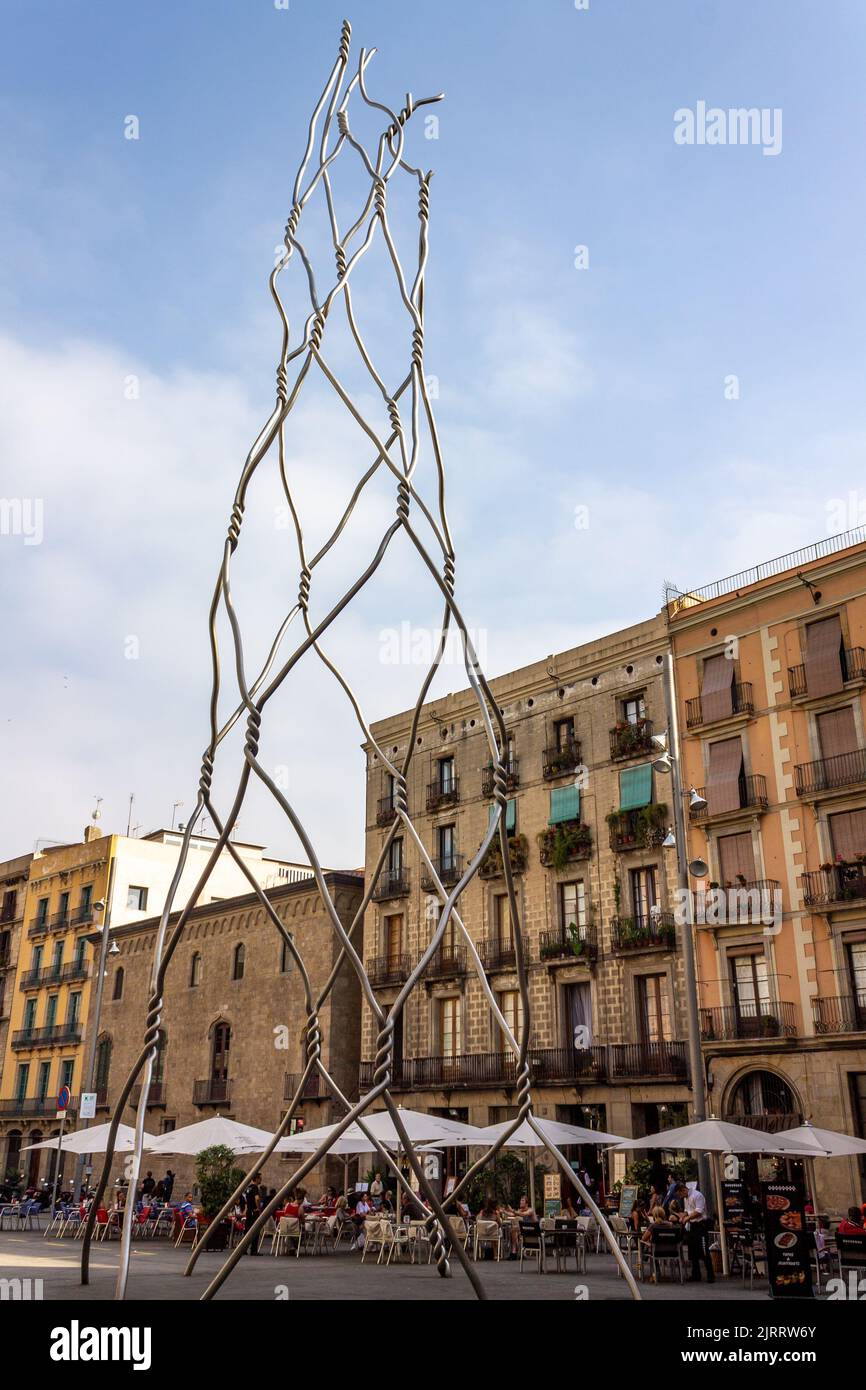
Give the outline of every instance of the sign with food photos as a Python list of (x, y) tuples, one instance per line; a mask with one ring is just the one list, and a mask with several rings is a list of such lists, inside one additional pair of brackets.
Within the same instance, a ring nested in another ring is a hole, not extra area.
[(728, 1229), (738, 1229), (744, 1226), (748, 1218), (748, 1193), (746, 1184), (740, 1179), (722, 1181), (721, 1186), (725, 1222)]
[(777, 1182), (761, 1183), (761, 1197), (766, 1243), (768, 1276), (771, 1296), (775, 1298), (808, 1298), (813, 1296), (812, 1277), (812, 1238), (806, 1223), (804, 1190), (798, 1183)]

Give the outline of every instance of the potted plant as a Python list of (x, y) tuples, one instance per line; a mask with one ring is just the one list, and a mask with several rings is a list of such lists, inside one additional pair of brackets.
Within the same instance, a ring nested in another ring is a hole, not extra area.
[(196, 1180), (200, 1196), (200, 1202), (204, 1217), (202, 1224), (210, 1227), (204, 1241), (206, 1248), (214, 1250), (224, 1250), (227, 1246), (230, 1224), (228, 1220), (223, 1220), (216, 1228), (211, 1225), (244, 1177), (244, 1171), (235, 1165), (233, 1151), (225, 1145), (215, 1145), (201, 1151), (196, 1158)]

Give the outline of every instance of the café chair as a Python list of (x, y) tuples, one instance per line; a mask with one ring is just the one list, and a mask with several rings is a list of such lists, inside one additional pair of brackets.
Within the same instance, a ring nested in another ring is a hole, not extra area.
[(519, 1267), (522, 1274), (524, 1259), (536, 1260), (539, 1275), (545, 1272), (545, 1233), (538, 1224), (530, 1221), (520, 1221), (520, 1244)]

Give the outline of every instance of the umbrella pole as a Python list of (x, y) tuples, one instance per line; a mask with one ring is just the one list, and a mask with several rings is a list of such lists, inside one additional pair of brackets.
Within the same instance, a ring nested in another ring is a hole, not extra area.
[(535, 1150), (531, 1148), (528, 1151), (530, 1205), (533, 1210), (535, 1209), (536, 1197), (535, 1189), (534, 1156)]
[(729, 1267), (726, 1226), (725, 1224), (720, 1173), (720, 1155), (716, 1152), (712, 1155), (720, 1240), (723, 1277), (727, 1278), (729, 1274)]
[(65, 1106), (61, 1116), (60, 1125), (58, 1136), (57, 1149), (52, 1196), (51, 1211), (52, 1219), (56, 1213), (56, 1203), (61, 1161), (62, 1153), (62, 1143), (64, 1134), (66, 1119), (66, 1109)]
[(816, 1174), (814, 1157), (809, 1157), (806, 1161), (805, 1165), (808, 1176), (809, 1188), (810, 1186), (814, 1217), (817, 1225), (819, 1214), (817, 1195)]

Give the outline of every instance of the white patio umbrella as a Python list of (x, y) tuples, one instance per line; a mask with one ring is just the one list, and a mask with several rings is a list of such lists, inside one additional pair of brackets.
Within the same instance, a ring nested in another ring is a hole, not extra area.
[(866, 1141), (834, 1131), (818, 1128), (807, 1122), (801, 1126), (783, 1132), (784, 1138), (789, 1141), (798, 1143), (811, 1150), (811, 1156), (807, 1163), (814, 1213), (818, 1215), (817, 1188), (814, 1166), (814, 1157), (846, 1157), (866, 1154)]
[[(66, 1134), (59, 1144), (61, 1150), (75, 1154), (102, 1153), (107, 1152), (110, 1123), (100, 1125)], [(114, 1152), (120, 1153), (131, 1152), (134, 1147), (135, 1130), (122, 1123), (118, 1128)], [(24, 1151), (35, 1149), (56, 1149), (59, 1141), (55, 1138), (24, 1147)], [(155, 1142), (158, 1136), (145, 1134), (145, 1145)]]
[(687, 1150), (712, 1153), (714, 1157), (713, 1167), (720, 1232), (723, 1274), (727, 1276), (729, 1269), (718, 1157), (722, 1153), (759, 1153), (806, 1158), (818, 1151), (790, 1141), (787, 1134), (772, 1134), (729, 1122), (711, 1118), (691, 1125), (679, 1127), (624, 1141), (613, 1146), (617, 1151), (658, 1148)]
[(217, 1115), (210, 1118), (152, 1138), (144, 1145), (149, 1153), (172, 1155), (196, 1155), (206, 1148), (216, 1145), (224, 1145), (237, 1154), (262, 1152), (274, 1138), (271, 1132), (240, 1123), (231, 1119)]
[[(553, 1120), (535, 1117), (535, 1122), (551, 1144), (559, 1148), (568, 1145), (604, 1144), (609, 1145), (618, 1143), (621, 1136), (615, 1136), (602, 1131), (567, 1124)], [(528, 1122), (524, 1121), (504, 1144), (505, 1148), (538, 1150), (548, 1147)], [(509, 1129), (509, 1122), (502, 1122), (481, 1130), (487, 1144), (495, 1143)], [(534, 1161), (530, 1158), (529, 1167), (530, 1204), (535, 1207), (535, 1180)]]

